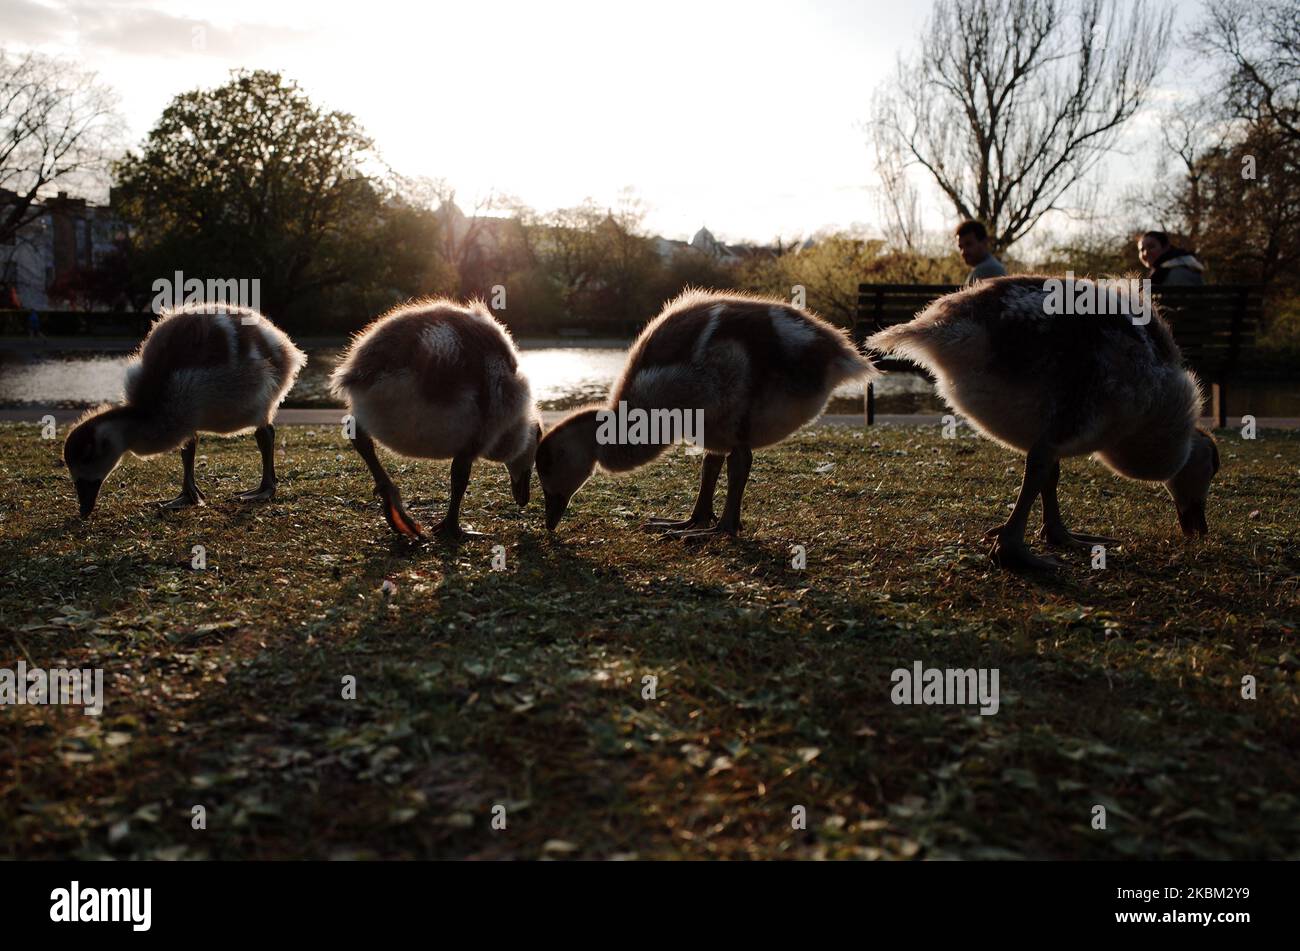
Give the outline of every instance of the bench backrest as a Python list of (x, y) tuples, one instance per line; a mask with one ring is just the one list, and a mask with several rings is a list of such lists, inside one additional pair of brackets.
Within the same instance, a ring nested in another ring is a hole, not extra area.
[(1201, 287), (1174, 287), (1156, 290), (1155, 295), (1164, 316), (1170, 324), (1187, 365), (1210, 379), (1228, 375), (1235, 368), (1242, 353), (1254, 346), (1262, 311), (1262, 296), (1258, 288), (1238, 285), (1210, 285)]
[[(1262, 310), (1262, 297), (1257, 287), (1240, 285), (1209, 285), (1200, 287), (1174, 287), (1154, 290), (1164, 317), (1169, 321), (1186, 363), (1207, 380), (1223, 379), (1233, 371), (1243, 351), (1253, 346)], [(937, 298), (961, 289), (956, 285), (903, 285), (862, 283), (859, 290), (854, 337), (859, 343), (877, 330), (909, 321)], [(879, 360), (886, 369), (910, 365), (905, 361)]]

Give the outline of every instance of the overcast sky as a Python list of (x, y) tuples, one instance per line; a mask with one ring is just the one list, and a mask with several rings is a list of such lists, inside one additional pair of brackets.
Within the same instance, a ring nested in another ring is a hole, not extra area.
[[(142, 139), (172, 95), (221, 83), (235, 67), (275, 69), (298, 81), (317, 104), (354, 113), (396, 172), (448, 180), (465, 208), (491, 190), (513, 194), (539, 210), (575, 204), (587, 197), (612, 205), (627, 186), (646, 204), (650, 229), (684, 238), (704, 224), (725, 240), (763, 240), (876, 222), (871, 159), (863, 129), (872, 91), (891, 69), (898, 51), (911, 51), (929, 6), (913, 0), (660, 0), (652, 4), (517, 0), (317, 2), (261, 0), (0, 0), (0, 43), (75, 57), (118, 91), (133, 143)], [(1120, 174), (1138, 177), (1150, 162), (1126, 161)], [(1129, 140), (1137, 143), (1152, 127), (1138, 123)]]

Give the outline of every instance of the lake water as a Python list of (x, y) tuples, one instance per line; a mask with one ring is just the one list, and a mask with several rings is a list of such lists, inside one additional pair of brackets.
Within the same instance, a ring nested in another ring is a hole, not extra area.
[[(127, 353), (99, 354), (72, 352), (9, 353), (0, 352), (0, 406), (17, 407), (36, 405), (78, 407), (122, 400)], [(543, 409), (561, 410), (604, 399), (623, 365), (627, 351), (614, 347), (523, 347), (520, 352), (522, 367), (532, 383), (534, 394)], [(284, 403), (290, 407), (325, 407), (337, 405), (327, 392), (328, 378), (339, 358), (340, 349), (310, 349), (308, 364)], [(938, 412), (940, 405), (927, 382), (919, 376), (896, 374), (877, 384), (880, 412)], [(863, 386), (854, 384), (837, 389), (829, 409), (834, 412), (858, 413), (862, 411)]]
[[(38, 405), (77, 407), (121, 400), (127, 354), (42, 351), (28, 353), (0, 348), (0, 408)], [(522, 366), (532, 382), (536, 398), (543, 409), (562, 410), (604, 399), (624, 362), (626, 351), (618, 347), (529, 345), (525, 342), (520, 349)], [(1300, 417), (1300, 382), (1254, 382), (1234, 385), (1229, 404), (1235, 417), (1248, 413), (1263, 417)], [(946, 411), (926, 377), (911, 373), (890, 373), (876, 384), (879, 413), (934, 413)], [(324, 407), (337, 405), (327, 393), (327, 382), (341, 351), (337, 348), (309, 349), (309, 362), (286, 401), (286, 407)], [(862, 385), (850, 384), (835, 391), (828, 412), (861, 413), (862, 409)]]

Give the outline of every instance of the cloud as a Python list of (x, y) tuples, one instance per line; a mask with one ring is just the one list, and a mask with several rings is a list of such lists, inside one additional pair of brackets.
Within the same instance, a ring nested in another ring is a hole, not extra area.
[(34, 47), (56, 42), (63, 38), (71, 24), (65, 12), (27, 0), (3, 0), (0, 9), (4, 24), (5, 42), (15, 42), (24, 46)]
[(181, 16), (162, 9), (148, 0), (61, 0), (45, 5), (28, 0), (3, 0), (6, 37), (24, 45), (42, 46), (57, 42), (85, 53), (102, 52), (115, 55), (157, 57), (204, 55), (220, 59), (243, 59), (268, 49), (300, 44), (312, 37), (312, 31), (280, 25), (244, 21), (221, 26), (208, 18)]

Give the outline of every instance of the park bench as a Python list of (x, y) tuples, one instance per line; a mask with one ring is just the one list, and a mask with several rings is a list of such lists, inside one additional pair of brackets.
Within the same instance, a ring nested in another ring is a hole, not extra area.
[[(1253, 347), (1262, 309), (1262, 297), (1257, 287), (1240, 285), (1210, 285), (1199, 287), (1154, 288), (1156, 300), (1171, 326), (1185, 362), (1211, 390), (1211, 414), (1220, 428), (1228, 424), (1227, 394), (1244, 352)], [(910, 320), (937, 298), (960, 289), (956, 285), (878, 284), (860, 283), (853, 337), (859, 344), (876, 331)], [(918, 370), (910, 361), (871, 355), (882, 370)], [(874, 423), (875, 401), (873, 385), (866, 385), (865, 414), (867, 424)]]

